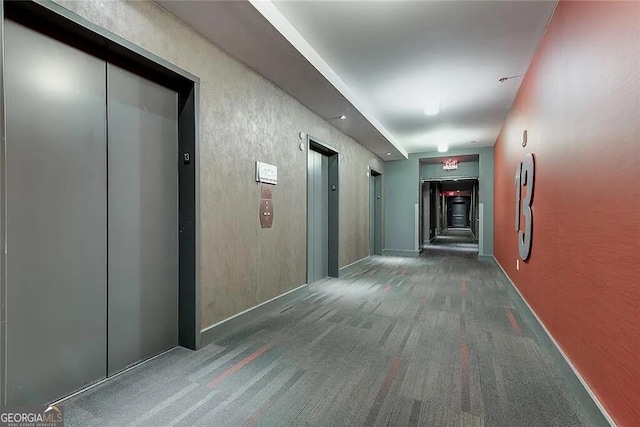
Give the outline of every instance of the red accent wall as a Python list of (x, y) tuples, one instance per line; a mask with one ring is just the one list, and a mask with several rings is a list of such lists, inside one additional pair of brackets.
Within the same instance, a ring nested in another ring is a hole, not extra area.
[[(617, 423), (623, 426), (640, 425), (640, 2), (595, 2), (561, 1), (539, 46), (495, 147), (495, 256), (553, 336)], [(515, 203), (515, 170), (527, 151), (536, 155), (536, 179), (533, 206), (533, 244), (530, 260), (516, 269), (518, 254), (516, 233), (514, 229)], [(521, 134), (528, 129), (528, 147), (521, 148)]]

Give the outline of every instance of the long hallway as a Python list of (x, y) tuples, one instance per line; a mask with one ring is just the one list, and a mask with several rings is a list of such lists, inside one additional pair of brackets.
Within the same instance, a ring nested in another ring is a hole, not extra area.
[(263, 316), (244, 329), (195, 353), (179, 347), (65, 402), (66, 425), (203, 425), (214, 426), (261, 425), (352, 426), (357, 425), (568, 426), (595, 425), (576, 401), (551, 358), (529, 327), (509, 295), (509, 284), (495, 264), (464, 257), (434, 256), (427, 258), (374, 257), (360, 269), (340, 279), (329, 279), (312, 286), (309, 297)]

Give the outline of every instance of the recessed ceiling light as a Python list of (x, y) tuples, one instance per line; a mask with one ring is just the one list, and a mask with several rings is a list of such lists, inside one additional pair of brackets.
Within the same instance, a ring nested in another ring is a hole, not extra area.
[(448, 146), (445, 144), (440, 144), (442, 145), (438, 145), (438, 152), (439, 152), (443, 153), (448, 151)]
[(424, 109), (424, 114), (428, 116), (432, 116), (438, 114), (440, 110), (440, 106), (438, 101), (434, 101), (427, 104)]
[(387, 152), (386, 155), (389, 156), (392, 154), (389, 152)]
[(340, 120), (345, 120), (346, 118), (346, 116), (345, 115), (341, 115), (340, 118)]

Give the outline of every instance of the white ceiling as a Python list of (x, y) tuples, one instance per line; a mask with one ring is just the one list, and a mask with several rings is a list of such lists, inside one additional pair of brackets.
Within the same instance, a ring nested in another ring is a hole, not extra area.
[[(434, 151), (440, 143), (453, 147), (470, 147), (473, 139), (480, 147), (494, 144), (519, 87), (521, 78), (498, 82), (500, 77), (524, 75), (556, 4), (550, 1), (273, 1), (276, 7), (351, 90), (357, 101), (379, 121), (397, 143), (409, 152)], [(440, 115), (425, 117), (424, 110), (433, 100), (440, 104)]]
[[(406, 158), (407, 152), (434, 151), (440, 143), (452, 148), (493, 145), (520, 85), (520, 77), (499, 84), (498, 78), (524, 74), (555, 7), (556, 1), (361, 1), (192, 1), (156, 0), (158, 4), (287, 92), (306, 106), (386, 160)], [(428, 117), (422, 113), (426, 105), (434, 100), (440, 103), (440, 114)], [(347, 120), (333, 120), (342, 114), (346, 114)]]

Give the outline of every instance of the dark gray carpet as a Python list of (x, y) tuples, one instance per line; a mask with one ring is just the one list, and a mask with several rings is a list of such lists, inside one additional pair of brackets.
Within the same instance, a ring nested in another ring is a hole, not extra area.
[(345, 278), (328, 280), (312, 286), (310, 296), (297, 303), (271, 312), (230, 337), (195, 352), (177, 348), (114, 379), (73, 398), (64, 404), (68, 426), (103, 425), (169, 425), (238, 426), (242, 425), (291, 426), (417, 425), (432, 426), (590, 426), (590, 421), (535, 338), (508, 296), (507, 283), (495, 265), (466, 257), (432, 256), (425, 258), (376, 257)]
[(471, 258), (475, 258), (478, 254), (478, 242), (470, 229), (456, 229), (450, 228), (444, 230), (441, 234), (432, 240), (431, 243), (423, 245), (422, 256), (443, 256), (447, 255), (464, 256)]

